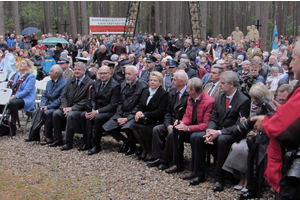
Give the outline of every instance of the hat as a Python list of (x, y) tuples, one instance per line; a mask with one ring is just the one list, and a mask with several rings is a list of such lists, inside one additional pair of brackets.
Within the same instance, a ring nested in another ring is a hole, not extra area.
[(244, 60), (244, 56), (242, 55), (240, 55), (236, 58), (239, 59), (242, 61)]
[(61, 55), (61, 56), (58, 62), (57, 61), (58, 64), (65, 63), (69, 63), (69, 60), (67, 55), (66, 52), (62, 52)]
[(173, 60), (169, 61), (168, 60), (168, 64), (169, 68), (173, 68), (178, 67), (179, 63), (177, 61)]
[(62, 48), (62, 44), (61, 43), (57, 43), (57, 45), (55, 46)]
[(116, 63), (108, 60), (104, 60), (103, 62), (102, 60), (102, 65), (106, 65), (111, 68), (114, 68)]
[(111, 61), (117, 61), (119, 58), (120, 57), (116, 54), (114, 54), (110, 57)]
[(147, 55), (146, 58), (146, 62), (148, 63), (155, 62), (158, 60), (153, 56), (151, 55)]
[(77, 62), (81, 62), (86, 63), (90, 60), (88, 58), (80, 57), (75, 57), (76, 61)]

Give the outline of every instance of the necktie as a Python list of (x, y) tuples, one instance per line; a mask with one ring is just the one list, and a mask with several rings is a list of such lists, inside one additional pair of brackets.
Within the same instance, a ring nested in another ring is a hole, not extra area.
[(100, 91), (101, 93), (105, 85), (102, 81), (102, 83), (100, 89)]
[(195, 102), (194, 100), (190, 99), (193, 105), (192, 121), (192, 125), (197, 125), (198, 124), (197, 117), (197, 101)]
[(208, 90), (208, 95), (211, 95), (211, 91), (212, 92), (215, 85), (213, 84), (209, 91)]
[(180, 92), (178, 90), (177, 95), (176, 103), (177, 102), (178, 104), (180, 97)]
[(230, 99), (231, 98), (227, 97), (226, 106), (226, 110), (227, 110), (230, 103)]
[(76, 83), (75, 88), (77, 88), (79, 84), (79, 79), (76, 79)]

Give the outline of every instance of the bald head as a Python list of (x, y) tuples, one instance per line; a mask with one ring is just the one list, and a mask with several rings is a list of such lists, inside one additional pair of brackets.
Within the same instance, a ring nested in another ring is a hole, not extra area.
[(100, 47), (99, 48), (101, 53), (103, 53), (107, 50), (106, 49), (105, 45), (100, 45)]

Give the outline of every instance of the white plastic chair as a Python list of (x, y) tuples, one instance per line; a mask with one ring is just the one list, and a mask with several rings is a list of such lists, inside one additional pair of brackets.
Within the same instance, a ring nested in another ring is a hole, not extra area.
[[(0, 127), (3, 123), (4, 126), (9, 127), (10, 133), (12, 137), (11, 126), (10, 128), (9, 117), (10, 115), (7, 109), (11, 95), (12, 95), (12, 90), (10, 89), (4, 88), (0, 88), (0, 105), (3, 106), (4, 106), (4, 108), (2, 112), (1, 114), (0, 112)], [(4, 118), (6, 118), (8, 122), (8, 124), (4, 124), (3, 122)]]
[(52, 79), (51, 78), (50, 76), (49, 76), (45, 76), (47, 77), (43, 77), (45, 78), (41, 81), (45, 81), (47, 82)]
[(41, 103), (41, 97), (44, 91), (45, 89), (46, 91), (46, 86), (48, 81), (40, 80), (42, 81), (36, 81), (36, 95), (35, 104), (37, 104), (39, 108), (39, 104)]
[(6, 88), (8, 82), (1, 82), (0, 84), (0, 88)]
[(16, 72), (11, 72), (8, 76), (7, 80), (10, 80), (11, 78)]
[(7, 76), (7, 72), (5, 71), (0, 71), (0, 82), (5, 81), (6, 81)]

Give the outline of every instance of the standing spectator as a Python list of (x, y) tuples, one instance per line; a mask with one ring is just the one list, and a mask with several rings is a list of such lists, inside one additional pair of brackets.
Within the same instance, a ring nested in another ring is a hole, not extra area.
[(5, 54), (5, 58), (1, 61), (0, 66), (0, 71), (6, 71), (7, 73), (7, 78), (8, 76), (11, 72), (16, 72), (17, 63), (16, 61), (15, 54), (16, 48), (14, 47), (10, 47), (9, 50), (9, 52)]
[(46, 58), (43, 65), (43, 70), (45, 74), (45, 75), (49, 75), (50, 70), (52, 66), (56, 64), (55, 60), (53, 59), (52, 52), (51, 50), (48, 50), (46, 54)]
[(37, 80), (41, 80), (43, 79), (45, 75), (43, 71), (44, 59), (41, 55), (40, 52), (40, 50), (36, 50), (35, 54), (34, 55), (31, 59), (32, 63), (33, 61), (34, 66), (36, 66), (37, 70)]
[(190, 39), (186, 39), (184, 43), (184, 47), (182, 51), (180, 52), (179, 57), (183, 54), (186, 54), (190, 60), (191, 61), (195, 61), (196, 57), (196, 51), (192, 46), (192, 40)]
[(112, 49), (113, 53), (118, 55), (119, 56), (123, 53), (127, 54), (126, 53), (126, 46), (123, 41), (123, 38), (120, 38), (118, 43), (116, 43)]
[(9, 48), (9, 46), (8, 46), (3, 38), (0, 38), (0, 49), (4, 54), (5, 50), (8, 50)]
[(41, 41), (43, 40), (38, 40), (37, 43), (37, 45), (33, 46), (37, 49), (39, 49), (46, 50), (46, 46), (43, 44), (41, 44)]
[(145, 54), (149, 53), (152, 54), (154, 53), (156, 45), (155, 47), (155, 44), (154, 39), (152, 35), (148, 38), (150, 39), (146, 42), (146, 47)]
[(19, 35), (17, 36), (16, 37), (16, 38), (12, 45), (12, 46), (17, 47), (17, 46), (21, 49), (23, 49), (23, 43), (20, 35)]
[(14, 34), (10, 34), (9, 38), (7, 39), (7, 43), (10, 48), (14, 42)]

